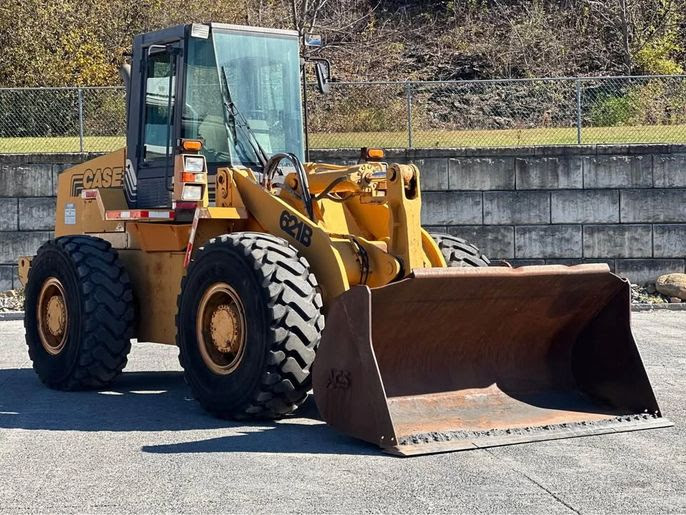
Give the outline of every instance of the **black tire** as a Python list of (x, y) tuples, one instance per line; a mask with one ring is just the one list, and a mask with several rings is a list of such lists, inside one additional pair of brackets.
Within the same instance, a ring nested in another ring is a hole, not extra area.
[[(292, 412), (304, 401), (311, 386), (310, 372), (323, 328), (322, 300), (315, 277), (309, 270), (309, 263), (285, 240), (268, 234), (243, 232), (224, 235), (211, 240), (197, 252), (182, 283), (177, 305), (177, 341), (181, 366), (194, 396), (207, 411), (221, 418), (279, 418)], [(196, 331), (199, 306), (206, 292), (216, 284), (227, 284), (234, 290), (244, 309), (245, 339), (242, 356), (233, 370), (221, 373), (211, 370), (202, 357)]]
[[(36, 256), (32, 261), (25, 293), (26, 298), (24, 323), (29, 354), (34, 369), (43, 383), (54, 389), (71, 390), (103, 387), (111, 381), (124, 370), (130, 349), (134, 323), (133, 295), (129, 278), (115, 251), (108, 242), (98, 238), (87, 236), (64, 236), (47, 242), (39, 248)], [(67, 313), (64, 346), (57, 354), (50, 353), (41, 342), (37, 304), (42, 288), (52, 278), (56, 278), (63, 288)]]
[(449, 267), (485, 267), (490, 266), (490, 262), (488, 258), (482, 254), (478, 248), (461, 238), (447, 234), (437, 233), (432, 233), (431, 237), (435, 240), (439, 247), (448, 266)]

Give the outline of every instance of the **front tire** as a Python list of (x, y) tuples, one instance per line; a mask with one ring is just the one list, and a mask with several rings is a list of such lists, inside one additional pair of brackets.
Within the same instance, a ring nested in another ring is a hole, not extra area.
[(311, 385), (310, 371), (323, 327), (322, 300), (315, 277), (309, 270), (309, 265), (287, 241), (267, 234), (246, 232), (224, 235), (211, 240), (197, 252), (182, 283), (177, 312), (177, 341), (180, 361), (187, 381), (195, 397), (206, 410), (222, 418), (278, 418), (293, 412), (306, 398)]
[(133, 296), (129, 278), (115, 251), (107, 241), (89, 236), (66, 236), (49, 241), (40, 247), (30, 269), (26, 291), (24, 326), (30, 359), (39, 378), (49, 387), (64, 390), (104, 387), (121, 373), (126, 364), (131, 345), (134, 322)]

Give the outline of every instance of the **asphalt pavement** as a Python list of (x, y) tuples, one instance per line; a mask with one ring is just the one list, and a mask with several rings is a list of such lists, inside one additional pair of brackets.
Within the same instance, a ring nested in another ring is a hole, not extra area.
[(311, 402), (295, 417), (275, 423), (241, 424), (218, 420), (206, 414), (192, 398), (183, 381), (175, 348), (152, 344), (135, 344), (125, 373), (106, 391), (69, 393), (47, 390), (34, 375), (25, 347), (22, 322), (0, 322), (0, 512), (112, 512), (451, 512), (566, 513), (686, 512), (686, 312), (634, 313), (633, 318), (636, 337), (663, 413), (676, 424), (672, 428), (571, 439), (402, 459), (381, 453), (376, 447), (342, 436), (316, 418), (316, 410)]

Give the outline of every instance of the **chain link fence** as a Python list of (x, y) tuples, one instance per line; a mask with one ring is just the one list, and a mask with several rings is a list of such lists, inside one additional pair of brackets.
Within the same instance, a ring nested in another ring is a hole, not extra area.
[[(308, 133), (310, 149), (376, 147), (399, 148), (507, 147), (591, 143), (617, 144), (626, 143), (686, 143), (686, 76), (643, 76), (637, 77), (520, 79), (506, 80), (431, 82), (333, 82), (326, 96), (308, 86)], [(0, 89), (0, 153), (93, 152), (113, 150), (123, 146), (126, 123), (124, 88)]]
[(596, 143), (612, 144), (625, 143), (686, 143), (686, 76), (643, 76), (639, 77), (573, 78), (437, 82), (373, 83), (334, 83), (329, 94), (325, 96), (313, 91), (308, 97), (309, 130), (311, 148), (360, 147), (370, 145), (401, 148), (506, 147), (541, 145)]
[(125, 92), (123, 87), (85, 87), (81, 88), (0, 88), (0, 153), (49, 153), (72, 152), (98, 152), (114, 150), (124, 146), (126, 125)]

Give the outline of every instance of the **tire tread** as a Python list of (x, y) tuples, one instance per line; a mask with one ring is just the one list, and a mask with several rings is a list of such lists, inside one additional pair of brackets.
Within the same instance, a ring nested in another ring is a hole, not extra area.
[(430, 235), (436, 242), (449, 268), (450, 267), (485, 267), (490, 266), (490, 260), (474, 245), (459, 237), (441, 233), (431, 233)]
[[(257, 282), (261, 286), (266, 302), (266, 311), (271, 322), (268, 331), (269, 344), (263, 373), (258, 386), (246, 403), (229, 412), (218, 409), (199, 395), (195, 395), (206, 410), (222, 418), (280, 418), (295, 411), (306, 398), (311, 385), (310, 372), (324, 324), (322, 297), (318, 290), (316, 278), (309, 270), (309, 264), (286, 240), (264, 233), (241, 232), (223, 235), (212, 239), (198, 250), (194, 260), (199, 259), (203, 254), (219, 247), (229, 247), (240, 252), (255, 271)], [(178, 340), (180, 365), (187, 370), (183, 347)], [(177, 328), (179, 328), (182, 292), (177, 301)], [(186, 287), (187, 273), (182, 282), (181, 293)], [(177, 340), (182, 331), (177, 330)], [(188, 380), (189, 385), (193, 386), (192, 381)]]
[[(130, 351), (134, 320), (133, 294), (130, 280), (114, 249), (104, 240), (89, 236), (63, 236), (47, 242), (38, 249), (36, 260), (49, 251), (57, 250), (65, 255), (72, 264), (79, 284), (82, 314), (79, 353), (72, 371), (63, 380), (55, 382), (39, 375), (42, 381), (51, 388), (70, 390), (103, 387), (122, 372), (127, 362), (127, 356)], [(29, 342), (29, 333), (27, 330), (27, 342), (30, 358), (34, 363), (35, 369), (36, 353), (35, 345), (41, 346), (40, 342)], [(37, 323), (25, 316), (24, 327)]]

